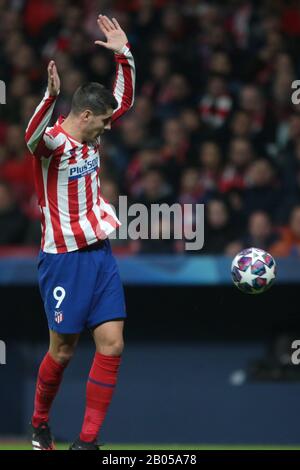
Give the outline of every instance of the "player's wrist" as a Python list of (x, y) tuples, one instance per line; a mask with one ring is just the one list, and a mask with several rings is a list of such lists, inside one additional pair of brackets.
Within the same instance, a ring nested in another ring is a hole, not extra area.
[(46, 92), (46, 97), (56, 98), (59, 95), (60, 91), (60, 90), (57, 91), (49, 89), (49, 87), (47, 87)]
[(122, 47), (116, 50), (114, 50), (114, 54), (119, 55), (121, 55), (125, 53), (128, 48), (129, 50), (130, 46), (129, 42), (128, 42), (124, 44), (123, 43)]

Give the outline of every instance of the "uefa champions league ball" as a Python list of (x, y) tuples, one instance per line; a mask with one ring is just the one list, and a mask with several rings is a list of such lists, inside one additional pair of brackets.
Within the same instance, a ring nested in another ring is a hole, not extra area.
[(264, 250), (252, 247), (252, 248), (245, 249), (236, 255), (232, 262), (231, 269), (232, 280), (239, 290), (245, 293), (252, 294), (259, 294), (264, 292), (272, 286), (276, 276), (276, 264), (274, 258)]

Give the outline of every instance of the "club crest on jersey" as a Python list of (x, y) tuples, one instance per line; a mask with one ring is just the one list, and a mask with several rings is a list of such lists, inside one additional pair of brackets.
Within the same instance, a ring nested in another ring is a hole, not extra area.
[(54, 318), (55, 322), (58, 323), (58, 324), (62, 322), (64, 318), (63, 313), (62, 311), (55, 311)]
[(69, 165), (69, 180), (74, 180), (83, 177), (92, 173), (98, 169), (98, 164), (99, 160), (98, 156), (90, 159), (88, 159), (78, 162)]

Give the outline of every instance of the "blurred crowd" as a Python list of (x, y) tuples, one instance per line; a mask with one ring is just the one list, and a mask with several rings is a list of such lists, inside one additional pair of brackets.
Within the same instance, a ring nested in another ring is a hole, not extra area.
[[(111, 88), (114, 80), (114, 61), (110, 51), (94, 46), (94, 39), (101, 37), (95, 21), (99, 13), (115, 16), (127, 33), (137, 67), (136, 96), (134, 108), (117, 123), (112, 133), (105, 134), (101, 157), (101, 183), (103, 196), (117, 208), (119, 195), (128, 195), (130, 202), (139, 202), (149, 206), (153, 203), (205, 204), (205, 245), (197, 254), (222, 254), (233, 255), (243, 247), (254, 246), (269, 250), (275, 257), (300, 253), (300, 105), (292, 102), (292, 82), (300, 78), (300, 2), (281, 0), (176, 1), (160, 0), (117, 0), (113, 1), (83, 0), (0, 0), (0, 77), (7, 85), (6, 105), (0, 105), (0, 245), (38, 245), (40, 241), (39, 212), (35, 195), (32, 162), (24, 141), (24, 130), (46, 87), (46, 67), (49, 59), (55, 58), (63, 87), (53, 116), (67, 115), (73, 91), (84, 81), (98, 81)], [(160, 240), (114, 241), (117, 250), (135, 253), (175, 253), (184, 250), (181, 240)], [(174, 225), (162, 218), (157, 229), (160, 236)], [(190, 231), (194, 223), (192, 216)]]

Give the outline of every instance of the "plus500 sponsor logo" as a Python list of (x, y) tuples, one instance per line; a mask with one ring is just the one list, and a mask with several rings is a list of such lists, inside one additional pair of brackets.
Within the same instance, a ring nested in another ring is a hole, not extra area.
[(98, 157), (95, 157), (94, 159), (88, 160), (82, 165), (74, 165), (70, 166), (69, 173), (69, 179), (73, 180), (87, 175), (88, 174), (92, 173), (94, 171), (98, 168)]

